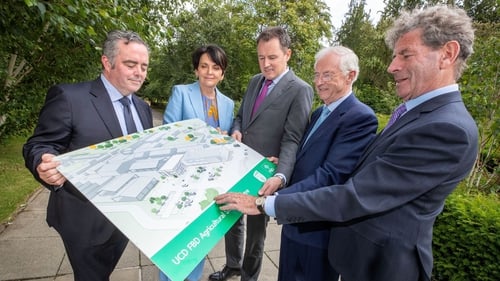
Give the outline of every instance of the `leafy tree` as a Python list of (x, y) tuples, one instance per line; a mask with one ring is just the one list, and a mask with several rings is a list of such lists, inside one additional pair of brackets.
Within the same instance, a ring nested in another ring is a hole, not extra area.
[(500, 2), (496, 0), (383, 0), (386, 5), (383, 13), (383, 17), (390, 18), (398, 17), (397, 16), (401, 10), (411, 10), (418, 7), (425, 7), (430, 5), (443, 4), (460, 7), (467, 11), (468, 15), (476, 22), (486, 23), (484, 22), (498, 23), (500, 20)]
[(229, 65), (219, 89), (236, 101), (242, 98), (249, 80), (253, 75), (259, 72), (258, 63), (256, 57), (256, 37), (264, 27), (276, 25), (283, 26), (289, 31), (292, 41), (292, 57), (289, 63), (293, 70), (306, 81), (312, 82), (314, 55), (320, 48), (320, 38), (332, 38), (330, 16), (327, 12), (327, 7), (324, 2), (315, 0), (299, 1), (261, 1), (257, 0), (245, 1), (234, 0), (220, 1), (211, 0), (205, 1), (195, 1), (189, 2), (191, 7), (170, 17), (169, 22), (174, 35), (162, 45), (158, 60), (153, 63), (149, 77), (152, 82), (145, 90), (145, 95), (154, 101), (163, 102), (167, 100), (172, 86), (179, 83), (190, 83), (195, 80), (191, 63), (191, 54), (195, 49), (203, 44), (212, 43), (219, 45), (224, 49), (229, 59)]
[(59, 0), (53, 1), (23, 0), (10, 0), (0, 2), (0, 81), (2, 81), (0, 99), (0, 135), (22, 134), (30, 131), (35, 122), (47, 88), (54, 83), (69, 82), (95, 78), (100, 72), (100, 48), (98, 44), (103, 41), (107, 32), (113, 29), (129, 29), (137, 31), (144, 36), (146, 40), (161, 37), (166, 31), (160, 28), (162, 17), (160, 13), (173, 8), (175, 0), (165, 3), (152, 0), (124, 0), (108, 1), (86, 0)]
[(348, 47), (354, 51), (359, 57), (360, 71), (359, 77), (354, 86), (357, 97), (370, 106), (378, 113), (382, 113), (389, 114), (391, 109), (399, 102), (394, 93), (391, 83), (392, 79), (388, 74), (386, 70), (390, 60), (391, 54), (389, 49), (385, 46), (384, 37), (384, 32), (389, 23), (386, 22), (374, 27), (365, 8), (366, 4), (366, 0), (351, 0), (348, 11), (341, 27), (337, 34), (337, 40), (339, 44)]
[(476, 22), (485, 23), (500, 23), (500, 2), (497, 0), (464, 0), (456, 2), (464, 2), (460, 6), (464, 8), (468, 13)]
[(386, 5), (381, 17), (388, 18), (396, 18), (402, 10), (412, 10), (418, 7), (424, 7), (441, 3), (442, 4), (447, 4), (451, 5), (455, 4), (453, 0), (383, 0)]
[(500, 62), (498, 59), (500, 55), (500, 23), (475, 23), (476, 37), (474, 45), (474, 53), (470, 59), (468, 68), (464, 73), (460, 82), (464, 100), (469, 110), (478, 124), (480, 140), (479, 143), (480, 151), (473, 170), (466, 182), (467, 191), (479, 190), (487, 193), (492, 192), (497, 194), (500, 190), (500, 86), (499, 82), (500, 70)]
[(225, 78), (219, 88), (225, 93), (231, 96), (240, 96), (244, 90), (243, 83), (248, 81), (249, 73), (254, 71), (255, 59), (254, 52), (248, 53), (247, 50), (253, 45), (254, 31), (247, 28), (243, 23), (247, 21), (246, 7), (245, 3), (228, 4), (220, 2), (201, 2), (189, 9), (183, 10), (168, 19), (174, 35), (162, 45), (158, 54), (152, 63), (149, 76), (152, 83), (145, 88), (145, 96), (157, 103), (165, 102), (170, 94), (171, 87), (176, 84), (192, 83), (195, 79), (194, 71), (191, 61), (191, 54), (195, 49), (204, 44), (214, 43), (222, 47), (228, 56), (229, 64), (225, 74)]

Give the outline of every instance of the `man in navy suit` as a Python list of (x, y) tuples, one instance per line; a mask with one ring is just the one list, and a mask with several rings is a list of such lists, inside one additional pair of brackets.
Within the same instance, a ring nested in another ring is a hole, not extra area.
[[(324, 105), (318, 108), (312, 115), (311, 121), (302, 139), (290, 182), (290, 186), (279, 191), (280, 194), (289, 194), (318, 188), (324, 186), (343, 183), (348, 179), (364, 149), (375, 136), (378, 124), (376, 116), (372, 109), (358, 100), (352, 91), (352, 86), (359, 74), (358, 58), (352, 50), (341, 46), (336, 46), (323, 49), (316, 54), (314, 82), (317, 93)], [(282, 230), (278, 281), (310, 280), (337, 281), (339, 276), (328, 262), (328, 248), (330, 223), (325, 222), (291, 224), (283, 225)]]
[[(75, 281), (108, 281), (128, 242), (127, 238), (88, 201), (56, 168), (60, 164), (53, 159), (57, 155), (121, 136), (152, 127), (152, 113), (149, 105), (134, 94), (142, 85), (146, 77), (149, 61), (149, 47), (135, 32), (125, 31), (111, 31), (107, 36), (103, 49), (101, 60), (103, 67), (101, 76), (95, 80), (73, 84), (60, 84), (49, 89), (33, 135), (29, 138), (23, 149), (26, 166), (40, 183), (51, 191), (47, 211), (47, 223), (58, 231), (62, 239), (73, 270)], [(127, 103), (132, 117), (131, 123), (127, 124), (125, 113)]]
[(473, 166), (478, 152), (478, 134), (477, 127), (462, 101), (457, 81), (465, 67), (467, 58), (471, 55), (474, 37), (472, 21), (463, 9), (438, 5), (409, 12), (403, 12), (386, 34), (386, 43), (393, 51), (393, 59), (387, 70), (395, 77), (397, 95), (404, 101), (397, 111), (400, 119), (394, 118), (366, 149), (360, 158), (350, 178), (343, 184), (327, 186), (310, 191), (257, 198), (243, 194), (227, 193), (215, 198), (222, 210), (237, 209), (246, 214), (258, 214), (265, 213), (276, 218), (280, 224), (326, 221), (331, 222), (328, 254), (330, 263), (341, 276), (342, 280), (353, 281), (430, 281), (433, 263), (432, 252), (432, 232), (435, 219), (443, 209), (446, 198), (469, 173)]

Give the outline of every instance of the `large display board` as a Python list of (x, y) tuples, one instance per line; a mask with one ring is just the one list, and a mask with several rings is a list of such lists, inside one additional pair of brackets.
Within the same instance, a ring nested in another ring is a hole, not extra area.
[(107, 141), (61, 155), (57, 157), (60, 162), (59, 171), (142, 251), (149, 258), (166, 274), (174, 281), (182, 281), (218, 242), (242, 214), (236, 211), (228, 212), (220, 211), (213, 199), (216, 195), (227, 192), (240, 192), (255, 195), (267, 178), (275, 174), (275, 165), (250, 148), (228, 136), (222, 135), (199, 119), (193, 119), (160, 126), (130, 135)]

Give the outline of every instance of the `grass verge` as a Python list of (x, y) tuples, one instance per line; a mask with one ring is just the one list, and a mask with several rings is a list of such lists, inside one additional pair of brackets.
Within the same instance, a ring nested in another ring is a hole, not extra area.
[[(0, 226), (11, 221), (19, 208), (23, 207), (29, 197), (37, 188), (41, 186), (33, 177), (29, 171), (25, 168), (22, 153), (22, 145), (27, 141), (27, 136), (18, 136), (14, 137), (10, 137), (5, 140), (0, 141)], [(159, 119), (158, 123), (161, 124), (161, 120), (165, 104), (152, 106), (155, 113)]]
[(15, 136), (17, 137), (11, 137), (3, 141), (0, 145), (0, 224), (7, 223), (12, 220), (17, 209), (24, 205), (29, 197), (40, 185), (33, 177), (29, 171), (24, 167), (24, 160), (22, 156), (22, 147), (27, 138), (25, 137)]

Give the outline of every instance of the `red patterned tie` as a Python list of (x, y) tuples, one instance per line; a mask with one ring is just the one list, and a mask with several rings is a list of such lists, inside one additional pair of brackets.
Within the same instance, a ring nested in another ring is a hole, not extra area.
[(264, 86), (263, 87), (260, 93), (255, 102), (252, 112), (252, 118), (262, 103), (267, 94), (269, 87), (272, 83), (274, 81), (270, 80), (265, 80)]

